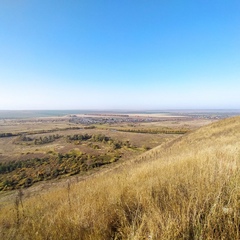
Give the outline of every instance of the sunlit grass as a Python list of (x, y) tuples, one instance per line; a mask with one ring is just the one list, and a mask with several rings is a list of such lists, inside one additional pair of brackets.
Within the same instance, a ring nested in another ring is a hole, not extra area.
[[(66, 183), (65, 187), (48, 192), (36, 195), (30, 198), (22, 198), (22, 205), (16, 202), (1, 208), (0, 215), (0, 239), (7, 239), (240, 239), (240, 118), (238, 117), (216, 123), (198, 130), (170, 143), (161, 146), (146, 153), (141, 157), (124, 164), (119, 168), (78, 183)], [(16, 200), (20, 198), (18, 193)]]

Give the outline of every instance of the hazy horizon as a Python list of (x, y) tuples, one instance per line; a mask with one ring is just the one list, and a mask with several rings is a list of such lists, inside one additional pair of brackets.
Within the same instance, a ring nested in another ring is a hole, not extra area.
[(179, 115), (185, 115), (183, 114), (192, 115), (205, 114), (207, 115), (216, 114), (220, 116), (224, 115), (231, 116), (240, 115), (240, 109), (171, 109), (153, 110), (149, 110), (144, 109), (140, 110), (131, 110), (127, 109), (123, 110), (119, 110), (114, 109), (110, 110), (101, 110), (99, 109), (95, 110), (91, 109), (85, 110), (75, 109), (58, 109), (60, 110), (55, 109), (49, 110), (0, 110), (0, 119), (22, 119), (27, 118), (50, 117), (59, 117), (76, 114), (111, 114), (149, 114), (163, 114), (163, 116), (168, 115), (172, 116)]
[(188, 0), (180, 1), (130, 1), (84, 0), (79, 2), (71, 1), (64, 2), (43, 0), (25, 1), (8, 0), (0, 2), (0, 110), (40, 110), (44, 109), (71, 110), (79, 109), (88, 110), (135, 110), (140, 111), (144, 109), (154, 110), (159, 109), (240, 109), (240, 34), (239, 30), (240, 22), (240, 2), (235, 0), (225, 1), (192, 1)]
[(90, 109), (92, 108), (86, 109), (70, 109), (72, 108), (66, 109), (60, 109), (54, 108), (56, 109), (0, 109), (0, 112), (21, 111), (31, 112), (32, 111), (70, 111), (95, 112), (164, 112), (187, 111), (191, 112), (198, 111), (202, 112), (203, 111), (207, 111), (205, 112), (212, 111), (221, 111), (225, 112), (234, 111), (240, 111), (240, 108), (223, 108), (225, 109), (217, 108), (204, 108), (206, 109), (200, 108), (181, 108), (157, 109), (150, 109), (152, 108), (146, 109), (137, 108), (133, 109), (100, 109), (102, 108), (94, 109)]

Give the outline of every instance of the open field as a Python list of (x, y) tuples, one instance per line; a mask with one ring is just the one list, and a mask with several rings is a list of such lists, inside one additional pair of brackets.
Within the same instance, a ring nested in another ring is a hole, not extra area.
[[(72, 136), (77, 134), (104, 135), (109, 137), (117, 141), (128, 141), (134, 148), (139, 150), (142, 148), (150, 149), (159, 145), (178, 136), (185, 133), (214, 121), (211, 119), (191, 119), (186, 116), (180, 118), (173, 116), (169, 116), (170, 119), (165, 120), (165, 115), (155, 115), (150, 118), (149, 115), (143, 114), (135, 114), (124, 116), (126, 115), (89, 115), (85, 114), (80, 117), (64, 116), (66, 117), (51, 117), (23, 119), (10, 119), (0, 120), (0, 161), (22, 160), (37, 157), (47, 156), (49, 152), (66, 153), (73, 149), (87, 153), (98, 152), (103, 152), (110, 149), (102, 144), (97, 150), (85, 143), (77, 145), (76, 141), (72, 142), (66, 141), (67, 136)], [(60, 137), (42, 144), (36, 144), (36, 141), (41, 138), (53, 136), (54, 135)], [(9, 134), (9, 137), (4, 136)]]
[(78, 174), (83, 175), (88, 173), (94, 172), (101, 167), (115, 163), (127, 161), (153, 148), (176, 138), (191, 131), (201, 125), (207, 124), (214, 119), (193, 119), (186, 116), (178, 116), (162, 114), (153, 114), (149, 115), (145, 114), (85, 114), (83, 115), (72, 115), (57, 117), (50, 117), (19, 119), (0, 119), (0, 190), (11, 190), (24, 187), (28, 187), (38, 182), (46, 180), (57, 179)]
[[(185, 134), (172, 134), (141, 133), (113, 130), (112, 123), (97, 124), (91, 129), (69, 129), (57, 132), (66, 136), (56, 140), (55, 151), (69, 152), (71, 143), (64, 142), (66, 137), (78, 131), (82, 134), (96, 135), (99, 133), (122, 142), (129, 141), (130, 145), (135, 145), (134, 151), (125, 146), (116, 150), (126, 152), (120, 160), (101, 167), (99, 172), (95, 169), (83, 175), (79, 174), (66, 178), (40, 182), (27, 189), (1, 192), (0, 201), (0, 238), (5, 239), (165, 239), (240, 239), (240, 193), (239, 189), (240, 177), (240, 141), (240, 118), (236, 117), (219, 121), (207, 120), (200, 123), (196, 119), (196, 125), (189, 124), (186, 128), (186, 122), (168, 122), (168, 128), (174, 129), (189, 129)], [(166, 129), (159, 123), (143, 123), (127, 123), (116, 124), (114, 128), (148, 129)], [(150, 144), (152, 149), (147, 151), (141, 147), (144, 142)], [(111, 146), (105, 146), (106, 143), (100, 143), (100, 151)], [(198, 128), (200, 124), (204, 125), (208, 121), (214, 121), (212, 124)], [(84, 149), (82, 145), (74, 144), (74, 148)], [(20, 136), (6, 138), (12, 141)], [(41, 135), (36, 133), (32, 136), (37, 137)], [(127, 152), (137, 152), (132, 155)], [(57, 146), (64, 146), (58, 150)], [(31, 145), (23, 147), (36, 147)], [(42, 149), (42, 154), (47, 151)]]

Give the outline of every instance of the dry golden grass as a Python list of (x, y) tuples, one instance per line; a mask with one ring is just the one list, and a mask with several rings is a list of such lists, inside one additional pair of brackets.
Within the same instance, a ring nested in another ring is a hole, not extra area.
[(22, 197), (21, 192), (16, 195), (15, 202), (1, 207), (0, 212), (0, 239), (140, 239), (240, 239), (240, 116), (209, 125), (150, 151), (134, 160), (124, 163), (119, 167), (78, 183), (67, 182), (65, 187), (60, 188), (28, 198)]

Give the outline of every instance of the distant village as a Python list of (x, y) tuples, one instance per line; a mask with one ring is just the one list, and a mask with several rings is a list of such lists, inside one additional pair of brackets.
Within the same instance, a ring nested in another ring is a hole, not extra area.
[(91, 125), (92, 124), (107, 124), (130, 123), (139, 123), (160, 122), (172, 120), (173, 121), (191, 121), (195, 119), (215, 120), (222, 119), (230, 117), (239, 115), (239, 112), (218, 112), (220, 113), (212, 112), (174, 112), (174, 115), (168, 114), (170, 115), (161, 116), (141, 114), (137, 115), (137, 114), (132, 115), (124, 114), (88, 114), (79, 116), (74, 114), (68, 115), (61, 117), (52, 117), (36, 118), (14, 119), (0, 119), (0, 123), (3, 123), (7, 121), (11, 121), (19, 123), (36, 122), (40, 123), (47, 122), (67, 122), (77, 124)]
[(198, 114), (190, 115), (186, 114), (182, 115), (179, 114), (179, 116), (161, 117), (149, 117), (151, 116), (145, 117), (141, 116), (117, 115), (105, 115), (89, 117), (90, 116), (83, 117), (79, 117), (75, 115), (70, 115), (69, 118), (70, 116), (69, 122), (77, 124), (107, 124), (128, 123), (135, 123), (154, 122), (159, 122), (172, 120), (176, 121), (183, 120), (188, 121), (186, 120), (199, 119), (207, 119), (212, 120), (223, 119), (229, 117), (229, 115), (225, 114), (214, 115), (210, 114)]

